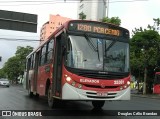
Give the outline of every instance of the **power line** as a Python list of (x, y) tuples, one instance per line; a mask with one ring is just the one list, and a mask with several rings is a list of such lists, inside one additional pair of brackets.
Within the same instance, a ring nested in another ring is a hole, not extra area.
[[(15, 35), (0, 35), (0, 36), (4, 36), (17, 37), (23, 37), (25, 36), (23, 34), (23, 36)], [(40, 36), (26, 36), (24, 37), (38, 37)]]
[[(40, 40), (33, 39), (35, 40), (29, 39), (23, 39), (11, 38), (0, 38), (0, 40), (15, 41), (21, 41), (28, 42), (32, 42), (35, 41), (33, 42), (37, 41), (40, 42)], [(42, 41), (42, 40), (41, 39), (41, 41)]]
[[(27, 0), (29, 1), (25, 0), (27, 1), (22, 0), (24, 1), (0, 1), (2, 3), (7, 3), (11, 2), (9, 3), (18, 2), (24, 2), (22, 3), (27, 2), (63, 2), (65, 1), (63, 0), (52, 0), (46, 1), (42, 0), (38, 1), (31, 1)], [(110, 0), (108, 1), (115, 2), (126, 2), (130, 1), (128, 2), (133, 1), (149, 1), (147, 0), (122, 0), (124, 1), (120, 0), (122, 1), (118, 0)], [(94, 2), (92, 1), (97, 2), (104, 2), (104, 0), (84, 0), (84, 2)], [(80, 0), (66, 0), (65, 2), (72, 2), (77, 1), (75, 2), (80, 2)]]
[[(80, 1), (78, 0), (66, 0), (66, 2), (62, 1), (64, 0), (60, 1), (54, 0), (56, 1), (0, 1), (0, 3), (32, 3), (30, 4), (16, 4), (8, 5), (2, 4), (4, 5), (1, 4), (0, 6), (15, 6), (30, 5), (39, 5), (50, 4), (65, 3), (76, 3)], [(126, 2), (135, 2), (146, 1), (150, 1), (148, 0), (122, 0), (120, 1), (109, 1), (109, 3), (113, 3)], [(96, 3), (105, 2), (102, 0), (92, 0), (94, 1), (90, 0), (86, 0), (85, 2), (90, 3)]]
[(112, 1), (108, 3), (112, 3), (123, 2), (135, 2), (146, 1), (150, 1), (148, 0), (128, 0), (130, 1), (126, 0), (122, 0), (124, 1)]

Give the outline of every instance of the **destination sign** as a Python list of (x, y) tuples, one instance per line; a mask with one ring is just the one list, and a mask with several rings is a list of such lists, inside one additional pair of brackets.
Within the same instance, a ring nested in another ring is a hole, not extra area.
[(69, 25), (69, 30), (72, 31), (76, 31), (91, 32), (100, 34), (109, 35), (118, 36), (122, 36), (123, 32), (122, 34), (122, 31), (114, 26), (113, 29), (111, 25), (103, 23), (89, 22), (79, 22), (81, 23), (77, 22), (71, 22)]

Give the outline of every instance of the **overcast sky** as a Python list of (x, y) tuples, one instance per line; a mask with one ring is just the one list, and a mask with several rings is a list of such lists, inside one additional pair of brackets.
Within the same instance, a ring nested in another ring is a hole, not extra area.
[[(3, 10), (13, 11), (20, 12), (29, 13), (38, 15), (38, 28), (37, 33), (30, 33), (14, 31), (4, 30), (0, 30), (0, 38), (17, 38), (30, 39), (39, 40), (39, 32), (41, 27), (45, 22), (49, 20), (49, 14), (53, 14), (54, 15), (58, 14), (62, 16), (74, 19), (77, 19), (77, 2), (74, 1), (76, 0), (65, 0), (70, 2), (63, 3), (62, 0), (24, 0), (27, 1), (38, 1), (36, 2), (25, 2), (22, 0), (0, 0), (0, 9)], [(148, 24), (153, 25), (153, 18), (160, 18), (159, 12), (160, 10), (160, 0), (148, 0), (144, 1), (124, 0), (110, 0), (109, 9), (109, 17), (111, 17), (118, 16), (121, 20), (121, 26), (126, 28), (132, 31), (135, 27), (138, 28), (141, 26), (145, 28)], [(37, 47), (39, 43), (40, 42), (32, 42), (8, 41), (0, 39), (0, 56), (2, 56), (2, 62), (0, 62), (0, 67), (1, 69), (3, 65), (7, 60), (7, 59), (13, 56), (16, 50), (17, 46), (26, 46), (28, 45), (33, 47)], [(42, 1), (53, 1), (51, 2), (43, 2), (43, 4)], [(135, 1), (133, 2), (123, 2), (125, 1)], [(17, 2), (17, 1), (21, 1), (22, 2)], [(102, 1), (104, 0), (100, 0), (98, 1)]]

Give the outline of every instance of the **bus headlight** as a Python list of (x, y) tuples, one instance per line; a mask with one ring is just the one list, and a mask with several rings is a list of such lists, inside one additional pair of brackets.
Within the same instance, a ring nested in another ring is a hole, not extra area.
[(67, 77), (66, 80), (68, 82), (70, 82), (72, 80), (71, 77)]
[(127, 81), (127, 85), (130, 85), (130, 81)]
[(65, 74), (65, 79), (67, 83), (77, 88), (81, 89), (83, 85), (76, 82), (77, 81), (72, 80), (72, 78), (66, 75)]

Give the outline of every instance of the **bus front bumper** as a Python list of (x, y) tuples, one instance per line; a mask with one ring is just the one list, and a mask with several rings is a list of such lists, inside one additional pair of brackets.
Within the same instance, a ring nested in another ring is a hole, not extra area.
[(88, 90), (84, 90), (76, 88), (72, 86), (67, 83), (65, 83), (62, 88), (62, 99), (67, 100), (130, 100), (130, 87), (126, 88), (126, 89), (119, 91), (109, 91), (105, 94), (107, 95), (98, 95), (96, 91)]

